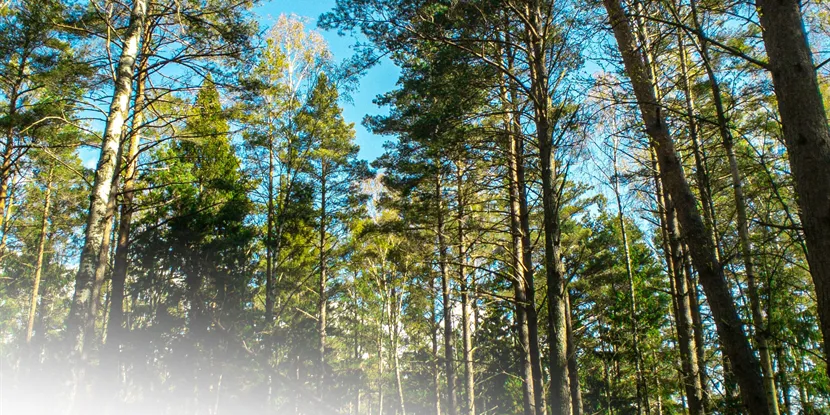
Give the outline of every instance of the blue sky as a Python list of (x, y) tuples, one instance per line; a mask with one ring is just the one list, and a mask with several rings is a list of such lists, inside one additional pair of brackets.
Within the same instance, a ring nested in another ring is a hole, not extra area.
[[(373, 99), (378, 95), (394, 89), (400, 70), (387, 58), (378, 65), (370, 69), (366, 75), (360, 79), (360, 85), (352, 95), (352, 102), (342, 102), (345, 121), (355, 123), (356, 141), (360, 148), (360, 157), (371, 162), (383, 153), (383, 143), (390, 138), (373, 135), (361, 123), (365, 115), (384, 114), (388, 112), (373, 103)], [(317, 31), (322, 34), (335, 58), (340, 61), (350, 57), (353, 53), (351, 46), (354, 42), (354, 38), (338, 36), (335, 31), (323, 31), (317, 27), (317, 17), (335, 7), (335, 0), (273, 0), (264, 2), (254, 10), (264, 29), (272, 24), (281, 14), (294, 15), (306, 18), (308, 29)], [(84, 165), (89, 168), (94, 168), (98, 160), (99, 150), (92, 148), (81, 148), (79, 153)], [(100, 124), (100, 129), (103, 130), (103, 123), (95, 123)]]
[[(373, 103), (373, 99), (378, 95), (394, 89), (400, 71), (388, 58), (372, 69), (360, 80), (359, 88), (352, 94), (352, 103), (346, 102), (342, 103), (346, 121), (355, 123), (356, 141), (360, 148), (360, 157), (367, 160), (372, 161), (383, 153), (382, 143), (390, 137), (376, 136), (364, 128), (361, 123), (364, 115), (385, 114), (386, 110), (380, 108)], [(354, 38), (338, 36), (335, 31), (324, 31), (316, 26), (317, 20), (320, 15), (332, 9), (335, 5), (335, 0), (273, 0), (264, 2), (254, 10), (263, 26), (270, 26), (282, 14), (288, 15), (293, 14), (308, 18), (308, 28), (319, 31), (326, 40), (331, 51), (337, 60), (343, 60), (354, 54), (350, 47), (354, 42)]]

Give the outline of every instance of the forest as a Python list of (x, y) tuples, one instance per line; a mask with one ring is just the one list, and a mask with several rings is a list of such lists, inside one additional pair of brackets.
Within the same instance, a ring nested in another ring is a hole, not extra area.
[[(266, 19), (258, 0), (0, 0), (0, 414), (567, 415), (830, 414), (830, 102), (830, 2), (822, 0), (329, 0), (322, 16), (285, 14)], [(362, 120), (344, 116), (356, 92), (374, 83), (372, 68), (384, 64), (397, 68), (394, 87), (378, 95)], [(379, 157), (367, 161), (358, 145), (360, 127), (369, 130)], [(350, 43), (349, 56), (335, 56), (328, 42), (337, 37)]]

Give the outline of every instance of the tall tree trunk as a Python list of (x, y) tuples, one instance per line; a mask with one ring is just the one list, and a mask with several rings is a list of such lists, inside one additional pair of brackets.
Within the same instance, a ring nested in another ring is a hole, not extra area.
[[(93, 277), (92, 296), (89, 313), (90, 318), (85, 321), (84, 328), (84, 337), (86, 340), (88, 346), (95, 335), (95, 323), (98, 318), (99, 309), (101, 309), (101, 297), (106, 293), (105, 286), (106, 276), (110, 266), (111, 250), (114, 246), (113, 239), (115, 235), (113, 227), (117, 210), (117, 191), (119, 187), (120, 179), (120, 171), (123, 163), (122, 156), (122, 150), (120, 147), (117, 156), (118, 159), (115, 166), (115, 173), (112, 178), (111, 193), (107, 206), (106, 212), (106, 216), (104, 220), (105, 226), (103, 234), (103, 241), (96, 264)], [(107, 327), (106, 319), (102, 317), (101, 321), (104, 332)], [(121, 144), (126, 136), (126, 124), (122, 132)], [(103, 312), (106, 313), (106, 307)]]
[(764, 383), (771, 414), (775, 415), (779, 413), (777, 392), (770, 353), (767, 338), (767, 329), (763, 318), (752, 258), (752, 252), (745, 201), (741, 176), (734, 150), (734, 140), (729, 126), (719, 81), (714, 69), (709, 53), (708, 42), (698, 17), (696, 5), (692, 0), (691, 5), (692, 16), (700, 47), (700, 52), (705, 70), (708, 76), (717, 117), (718, 130), (728, 159), (736, 213), (740, 250), (746, 275), (752, 320), (755, 327), (754, 332), (760, 360)]
[[(349, 413), (360, 414), (361, 403), (362, 365), (362, 355), (360, 345), (360, 329), (363, 325), (363, 320), (359, 314), (357, 295), (356, 289), (354, 290), (350, 290), (350, 294), (354, 303), (353, 310), (354, 312), (353, 317), (354, 325), (352, 329), (353, 353), (353, 360), (358, 363), (356, 372), (359, 378), (353, 383), (354, 392), (353, 405), (354, 411)], [(358, 272), (355, 270), (355, 281), (358, 277)]]
[(455, 390), (455, 363), (452, 338), (453, 334), (452, 323), (452, 306), (450, 292), (447, 245), (445, 241), (444, 228), (445, 227), (444, 220), (442, 186), (441, 174), (436, 175), (436, 191), (435, 195), (437, 207), (436, 211), (437, 217), (437, 232), (442, 290), (443, 313), (444, 331), (444, 356), (447, 387), (447, 414), (452, 415), (456, 415), (457, 400)]
[(688, 59), (685, 42), (682, 32), (678, 31), (678, 42), (680, 58), (681, 84), (685, 98), (687, 123), (689, 131), (689, 138), (692, 145), (692, 149), (695, 165), (695, 175), (698, 192), (700, 196), (704, 222), (717, 249), (718, 261), (722, 257), (716, 233), (715, 214), (714, 205), (712, 200), (708, 169), (706, 165), (704, 151), (700, 139), (699, 127), (696, 116), (694, 96), (692, 90), (692, 82), (689, 76)]
[(783, 405), (780, 411), (786, 415), (790, 415), (792, 410), (791, 393), (791, 385), (789, 380), (787, 362), (785, 359), (784, 350), (784, 346), (780, 343), (776, 349), (776, 358), (778, 370), (778, 380), (780, 383), (780, 388), (783, 399)]
[[(525, 312), (527, 319), (529, 347), (528, 351), (530, 358), (534, 404), (536, 415), (547, 415), (547, 410), (544, 389), (545, 383), (542, 368), (537, 309), (533, 259), (533, 243), (531, 239), (530, 222), (530, 214), (527, 193), (527, 181), (525, 173), (525, 142), (517, 112), (513, 114), (512, 120), (513, 136), (516, 140), (514, 154), (515, 158), (516, 182), (518, 189), (518, 201), (522, 248), (521, 255), (523, 280), (526, 290)], [(518, 99), (515, 88), (510, 89), (510, 99), (514, 107)]]
[[(515, 315), (519, 343), (520, 369), (522, 380), (522, 392), (524, 415), (535, 415), (534, 382), (530, 354), (530, 338), (527, 313), (528, 304), (527, 287), (525, 278), (527, 266), (525, 262), (522, 228), (521, 224), (520, 185), (518, 172), (520, 159), (519, 154), (520, 149), (519, 138), (513, 131), (511, 113), (505, 110), (505, 128), (508, 175), (508, 191), (510, 214), (510, 229), (513, 250), (511, 260), (513, 271), (513, 279), (512, 283), (514, 291)], [(509, 105), (508, 100), (504, 91), (502, 100)]]
[(388, 299), (385, 293), (385, 288), (381, 288), (384, 297), (381, 306), (382, 307), (380, 319), (380, 323), (378, 327), (377, 334), (378, 366), (377, 380), (378, 394), (378, 415), (382, 415), (383, 413), (384, 387), (383, 376), (385, 369), (385, 363), (383, 342), (384, 320), (388, 318), (387, 313), (388, 303)]
[(274, 261), (273, 242), (274, 212), (275, 214), (274, 203), (275, 194), (274, 183), (274, 138), (272, 132), (268, 138), (268, 160), (267, 195), (268, 199), (267, 203), (266, 238), (265, 242), (266, 254), (265, 311), (266, 324), (270, 324), (273, 320), (273, 313), (275, 301), (275, 284), (273, 270)]
[(94, 274), (104, 241), (107, 225), (107, 211), (112, 192), (113, 177), (117, 174), (116, 167), (120, 154), (122, 129), (128, 113), (135, 65), (146, 22), (147, 0), (133, 0), (133, 6), (123, 48), (116, 71), (115, 88), (102, 141), (101, 152), (95, 174), (84, 241), (75, 282), (75, 289), (69, 315), (67, 319), (67, 339), (71, 342), (73, 351), (78, 354), (82, 353), (86, 342), (84, 329), (95, 316), (91, 314), (93, 296)]
[(630, 254), (630, 249), (627, 232), (625, 224), (625, 219), (621, 193), (619, 185), (620, 177), (617, 158), (618, 144), (615, 140), (613, 148), (613, 174), (612, 183), (618, 210), (618, 221), (620, 226), (627, 277), (629, 308), (629, 319), (632, 331), (632, 343), (635, 360), (636, 386), (638, 412), (643, 412), (650, 413), (649, 404), (647, 382), (644, 374), (643, 357), (639, 342), (639, 324), (638, 324), (634, 277)]
[[(830, 355), (830, 130), (805, 29), (800, 7), (801, 2), (796, 0), (755, 0), (759, 11), (765, 47), (769, 58), (769, 64), (782, 122), (784, 137), (795, 182), (808, 252), (807, 257), (816, 291), (818, 310), (824, 342), (825, 355)], [(830, 375), (830, 364), (826, 368)]]
[[(15, 157), (14, 151), (15, 147), (15, 128), (18, 109), (21, 99), (21, 89), (23, 86), (23, 80), (28, 70), (28, 59), (23, 59), (18, 66), (14, 82), (7, 93), (8, 105), (7, 123), (6, 127), (4, 147), (2, 157), (2, 162), (0, 162), (0, 228), (3, 232), (3, 242), (0, 246), (0, 255), (5, 249), (6, 232), (8, 228), (6, 221), (7, 217), (6, 212), (10, 211), (11, 203), (6, 203), (10, 195), (10, 185), (13, 172)], [(29, 37), (26, 36), (24, 42), (23, 49), (29, 49)]]
[(579, 379), (578, 367), (577, 362), (575, 338), (572, 324), (573, 314), (571, 307), (571, 299), (570, 294), (567, 297), (566, 308), (568, 344), (568, 368), (572, 408), (572, 415), (582, 415), (583, 411), (583, 405)]
[[(703, 325), (701, 310), (701, 298), (696, 278), (694, 276), (690, 266), (685, 268), (685, 274), (689, 295), (689, 303), (692, 316), (695, 351), (697, 352), (698, 374), (702, 391), (702, 407), (704, 411), (709, 412), (710, 408), (710, 400), (711, 392), (709, 388), (709, 377), (706, 362), (705, 350), (706, 344), (704, 340)], [(688, 252), (688, 249), (683, 250)]]
[(26, 338), (26, 344), (31, 342), (37, 309), (40, 285), (43, 266), (43, 260), (47, 239), (48, 223), (51, 207), (51, 198), (54, 174), (54, 166), (50, 166), (47, 175), (42, 218), (38, 242), (35, 266), (33, 287), (27, 323)]
[(439, 329), (437, 305), (437, 299), (439, 290), (436, 286), (436, 280), (434, 277), (430, 284), (431, 298), (431, 319), (430, 323), (431, 329), (431, 363), (433, 387), (434, 411), (434, 415), (441, 415), (441, 402), (439, 356), (438, 352), (439, 346), (438, 333)]
[(554, 414), (571, 414), (570, 393), (567, 364), (567, 334), (566, 323), (564, 266), (561, 259), (560, 232), (556, 191), (556, 169), (552, 136), (551, 103), (549, 92), (548, 64), (544, 38), (545, 28), (541, 1), (535, 0), (530, 5), (527, 33), (529, 48), (531, 84), (534, 106), (535, 123), (538, 146), (540, 153), (545, 250), (545, 266), (547, 283), (550, 393), (549, 405)]
[(652, 149), (651, 153), (658, 209), (658, 216), (660, 220), (663, 240), (663, 248), (666, 255), (666, 263), (674, 298), (678, 343), (681, 361), (681, 376), (690, 415), (698, 415), (706, 413), (703, 403), (703, 387), (698, 371), (698, 355), (696, 349), (702, 347), (694, 338), (693, 328), (694, 324), (691, 308), (691, 291), (688, 286), (686, 277), (683, 272), (680, 257), (680, 246), (677, 229), (678, 227), (674, 207), (670, 196), (662, 184), (656, 157)]
[[(616, 402), (616, 398), (614, 390), (614, 383), (612, 379), (611, 366), (613, 362), (609, 361), (615, 357), (609, 357), (614, 355), (613, 351), (608, 351), (608, 341), (602, 341), (600, 347), (602, 354), (604, 388), (605, 392), (605, 409), (609, 415), (614, 415), (614, 402)], [(608, 339), (608, 331), (607, 323), (603, 321), (603, 316), (597, 316), (597, 322), (599, 333), (601, 339)]]
[[(527, 202), (524, 190), (524, 176), (522, 136), (515, 105), (516, 93), (515, 88), (508, 88), (511, 82), (509, 77), (502, 77), (500, 85), (500, 96), (504, 107), (503, 118), (505, 138), (505, 150), (507, 165), (508, 193), (510, 216), (510, 229), (512, 248), (511, 265), (512, 269), (515, 310), (515, 321), (517, 328), (519, 348), (520, 374), (522, 378), (522, 399), (524, 415), (536, 415), (536, 402), (531, 354), (532, 350), (528, 309), (532, 307), (535, 313), (534, 298), (529, 298), (527, 276), (532, 280), (533, 273), (531, 261), (531, 252), (525, 244), (523, 225), (523, 213), (527, 213)], [(508, 71), (513, 72), (515, 56), (514, 49), (507, 43), (503, 52), (499, 49), (499, 58), (506, 60)], [(541, 378), (541, 365), (537, 354), (538, 369)], [(538, 353), (538, 340), (535, 349)], [(527, 223), (529, 231), (529, 218)]]
[(465, 244), (465, 230), (464, 226), (466, 203), (463, 192), (463, 174), (462, 163), (456, 163), (457, 171), (456, 179), (457, 201), (457, 213), (458, 261), (458, 274), (461, 292), (462, 331), (464, 364), (464, 380), (465, 392), (464, 413), (468, 415), (475, 415), (475, 388), (473, 356), (471, 310), (470, 289), (466, 267), (467, 246)]
[[(0, 232), (2, 232), (2, 236), (0, 236), (0, 261), (6, 254), (6, 245), (8, 238), (9, 221), (12, 214), (14, 202), (14, 190), (13, 186), (15, 178), (15, 174), (12, 172), (9, 177), (6, 192), (7, 196), (1, 200), (5, 204), (4, 211), (0, 211), (0, 221), (2, 221), (2, 226), (0, 226)], [(0, 187), (2, 187), (1, 183)]]
[(321, 175), (320, 179), (321, 187), (321, 209), (319, 237), (319, 262), (320, 276), (318, 288), (318, 322), (317, 329), (319, 338), (318, 349), (319, 354), (318, 359), (319, 380), (318, 381), (318, 392), (321, 399), (325, 398), (326, 366), (326, 357), (325, 353), (327, 337), (327, 308), (328, 304), (327, 291), (327, 260), (326, 256), (327, 210), (327, 177), (326, 162), (321, 163)]
[[(767, 339), (768, 329), (763, 316), (760, 296), (752, 258), (752, 249), (749, 232), (748, 221), (741, 177), (734, 151), (731, 135), (723, 142), (729, 163), (736, 210), (740, 249), (747, 280), (747, 289), (750, 300), (750, 306), (755, 338), (760, 360), (764, 383), (771, 414), (775, 415), (779, 414), (778, 401), (778, 395), (775, 384), (775, 377)], [(716, 96), (715, 101), (721, 101)]]
[(750, 415), (770, 413), (758, 362), (751, 349), (720, 263), (717, 259), (716, 250), (696, 207), (697, 203), (686, 180), (663, 114), (654, 89), (653, 80), (647, 68), (650, 63), (636, 47), (628, 19), (619, 0), (604, 0), (627, 73), (631, 79), (647, 132), (653, 141), (665, 186), (671, 195), (697, 270), (708, 299), (720, 338), (734, 366), (737, 379), (741, 386), (743, 402)]
[[(143, 113), (144, 107), (147, 58), (142, 57), (137, 76), (133, 115), (129, 138), (129, 147), (126, 159), (127, 164), (122, 192), (122, 200), (120, 209), (116, 253), (115, 252), (112, 277), (110, 315), (107, 327), (107, 342), (110, 348), (117, 351), (120, 345), (122, 332), (124, 328), (124, 295), (128, 266), (128, 262), (132, 216), (134, 211), (135, 183), (138, 173), (138, 160), (141, 128), (144, 121)], [(143, 54), (147, 52), (152, 25), (148, 25), (145, 29), (145, 42), (142, 48)]]
[(804, 364), (803, 351), (800, 349), (793, 349), (794, 357), (795, 358), (794, 367), (795, 376), (798, 381), (799, 401), (803, 413), (809, 414), (808, 410), (812, 408), (811, 400), (806, 390), (806, 385), (807, 381), (804, 376)]
[(390, 307), (390, 311), (389, 315), (391, 331), (390, 336), (391, 345), (392, 361), (394, 368), (397, 395), (399, 404), (400, 414), (406, 415), (406, 411), (400, 366), (398, 351), (399, 347), (400, 325), (398, 316), (402, 313), (402, 298), (400, 298), (393, 284), (390, 290), (390, 304), (395, 307)]

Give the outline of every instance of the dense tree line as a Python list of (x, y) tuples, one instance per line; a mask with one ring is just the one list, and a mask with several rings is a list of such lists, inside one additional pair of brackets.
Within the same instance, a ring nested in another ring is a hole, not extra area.
[[(317, 22), (321, 28), (355, 36), (355, 57), (338, 63), (320, 33), (296, 16), (281, 16), (267, 29), (258, 22), (252, 0), (13, 0), (0, 4), (0, 361), (2, 409), (22, 413), (524, 414), (818, 414), (830, 411), (830, 132), (825, 105), (830, 15), (822, 2), (670, 0), (551, 1), (547, 0), (339, 0)], [(360, 160), (354, 125), (345, 120), (342, 109), (362, 72), (385, 58), (401, 70), (396, 88), (375, 98), (385, 112), (362, 121), (375, 135), (388, 137), (377, 160)]]

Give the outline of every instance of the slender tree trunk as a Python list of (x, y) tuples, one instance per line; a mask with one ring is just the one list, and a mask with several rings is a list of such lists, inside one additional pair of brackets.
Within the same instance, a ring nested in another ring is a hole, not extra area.
[[(525, 155), (524, 138), (519, 121), (518, 115), (514, 114), (512, 118), (513, 137), (515, 137), (515, 156), (516, 182), (518, 189), (518, 200), (522, 247), (521, 256), (523, 275), (523, 282), (526, 288), (526, 297), (525, 310), (529, 340), (529, 351), (531, 369), (534, 404), (536, 415), (547, 415), (547, 410), (544, 389), (545, 383), (542, 368), (539, 334), (533, 259), (532, 260), (533, 246), (530, 229), (530, 216), (527, 193), (527, 180), (525, 176)], [(518, 98), (515, 88), (511, 88), (510, 99), (514, 106)]]
[[(518, 155), (520, 150), (519, 139), (513, 131), (511, 116), (505, 110), (505, 129), (508, 171), (508, 190), (510, 214), (510, 227), (513, 251), (512, 255), (513, 281), (516, 321), (519, 344), (520, 368), (522, 380), (522, 392), (524, 415), (535, 415), (534, 383), (530, 355), (530, 337), (527, 319), (527, 309), (529, 300), (527, 296), (525, 275), (526, 269), (521, 223), (520, 190), (520, 185), (518, 173), (520, 159)], [(503, 102), (508, 103), (506, 92), (503, 92)]]
[(708, 76), (717, 117), (718, 129), (728, 159), (736, 211), (736, 215), (740, 249), (747, 281), (751, 313), (755, 328), (754, 332), (763, 376), (771, 414), (775, 415), (779, 413), (777, 393), (767, 338), (767, 330), (761, 310), (761, 306), (754, 269), (746, 208), (746, 203), (743, 193), (742, 179), (734, 150), (734, 140), (729, 127), (719, 81), (714, 69), (709, 53), (708, 42), (698, 18), (695, 2), (691, 1), (692, 16), (696, 30), (704, 67)]
[[(5, 253), (8, 225), (7, 220), (10, 215), (11, 209), (11, 201), (7, 205), (7, 200), (10, 199), (10, 183), (12, 180), (12, 160), (14, 155), (13, 151), (14, 147), (13, 122), (10, 122), (7, 140), (4, 147), (3, 158), (2, 164), (0, 164), (0, 229), (2, 229), (3, 235), (0, 245), (0, 254)], [(9, 118), (13, 117), (15, 108), (12, 106), (10, 110)]]
[[(609, 357), (613, 354), (607, 350), (608, 341), (602, 341), (600, 347), (602, 352), (603, 374), (606, 410), (609, 415), (614, 415), (614, 402), (616, 401), (613, 386), (612, 375), (610, 366), (611, 364)], [(602, 316), (598, 316), (598, 329), (600, 333), (600, 338), (608, 338), (608, 330)]]
[(778, 395), (775, 383), (775, 377), (767, 339), (768, 329), (763, 316), (760, 296), (758, 290), (752, 257), (752, 248), (749, 233), (745, 199), (743, 193), (742, 182), (731, 139), (723, 142), (729, 162), (735, 203), (737, 208), (737, 220), (740, 248), (747, 280), (747, 289), (750, 299), (750, 306), (756, 343), (758, 350), (767, 398), (770, 408), (770, 414), (775, 415), (779, 414), (778, 401)]
[(788, 374), (788, 368), (784, 353), (784, 346), (779, 344), (776, 350), (776, 357), (778, 369), (778, 380), (780, 383), (780, 388), (783, 399), (783, 405), (781, 409), (782, 413), (789, 415), (792, 413), (791, 390), (791, 386)]
[[(128, 266), (128, 260), (130, 245), (130, 236), (135, 194), (134, 190), (138, 172), (138, 160), (141, 130), (144, 119), (143, 115), (147, 60), (144, 56), (141, 61), (136, 82), (136, 90), (134, 104), (134, 111), (130, 133), (128, 153), (126, 159), (127, 165), (122, 192), (122, 201), (120, 209), (116, 253), (115, 252), (112, 277), (110, 315), (107, 327), (107, 342), (111, 348), (117, 351), (120, 345), (122, 332), (124, 328), (124, 295)], [(146, 53), (152, 25), (147, 25), (145, 32), (145, 43), (141, 50)]]
[[(3, 241), (2, 248), (5, 249), (5, 243), (7, 227), (6, 221), (7, 217), (6, 212), (11, 210), (11, 203), (7, 204), (7, 199), (9, 198), (14, 154), (14, 132), (13, 130), (14, 122), (10, 122), (7, 133), (7, 138), (4, 147), (2, 163), (0, 166), (0, 227), (3, 231)], [(10, 101), (10, 112), (7, 118), (13, 119), (16, 108), (14, 101)]]
[(802, 409), (802, 413), (809, 413), (808, 410), (811, 409), (812, 405), (811, 401), (807, 393), (805, 385), (806, 382), (803, 371), (804, 371), (803, 351), (799, 349), (793, 349), (795, 361), (794, 364), (794, 372), (798, 382), (799, 402)]
[[(500, 85), (500, 93), (504, 111), (503, 118), (505, 138), (505, 150), (507, 165), (508, 194), (510, 214), (510, 229), (512, 248), (511, 265), (512, 269), (515, 310), (515, 323), (517, 327), (520, 374), (522, 378), (522, 402), (524, 415), (536, 415), (536, 403), (531, 352), (531, 340), (528, 308), (535, 308), (534, 300), (528, 297), (528, 287), (527, 276), (532, 277), (531, 253), (528, 248), (526, 255), (524, 232), (522, 226), (522, 212), (526, 213), (526, 196), (524, 200), (524, 211), (522, 207), (524, 172), (522, 152), (523, 153), (521, 132), (514, 103), (516, 94), (515, 88), (507, 89), (511, 81), (505, 76)], [(499, 58), (506, 60), (509, 72), (513, 71), (515, 56), (514, 49), (507, 44), (503, 53), (500, 48)], [(541, 377), (541, 367), (539, 363), (539, 372)], [(535, 349), (538, 351), (538, 341)]]
[(741, 386), (743, 402), (750, 415), (769, 414), (769, 408), (758, 361), (753, 354), (724, 275), (709, 234), (696, 208), (697, 204), (687, 182), (671, 138), (665, 118), (655, 94), (653, 81), (647, 69), (647, 61), (636, 47), (628, 19), (619, 0), (604, 0), (627, 73), (632, 81), (647, 132), (653, 141), (665, 186), (671, 195), (697, 270), (708, 299), (721, 340), (734, 366), (737, 379)]
[(116, 71), (115, 88), (102, 141), (101, 153), (96, 170), (90, 201), (90, 205), (85, 234), (85, 238), (75, 282), (75, 290), (69, 315), (67, 319), (67, 338), (71, 342), (73, 351), (78, 354), (82, 353), (86, 342), (84, 329), (95, 316), (91, 314), (94, 284), (94, 274), (104, 241), (107, 225), (107, 211), (112, 192), (113, 177), (117, 174), (116, 167), (120, 154), (122, 129), (128, 113), (128, 107), (132, 91), (132, 83), (135, 64), (146, 21), (147, 0), (133, 0), (129, 26), (124, 37), (125, 41)]
[(434, 411), (435, 415), (441, 415), (441, 400), (440, 381), (439, 358), (438, 350), (439, 346), (438, 335), (439, 327), (438, 318), (437, 303), (438, 289), (434, 278), (430, 285), (432, 294), (431, 297), (431, 322), (430, 320), (432, 342), (431, 343), (432, 348), (431, 352), (431, 363), (433, 387)]
[(384, 387), (383, 376), (385, 369), (384, 349), (383, 344), (384, 319), (388, 318), (387, 315), (388, 300), (385, 294), (385, 289), (381, 288), (383, 295), (382, 307), (379, 327), (377, 331), (378, 367), (377, 379), (378, 393), (378, 415), (382, 415), (383, 413)]
[[(755, 0), (759, 11), (765, 47), (769, 58), (769, 65), (783, 126), (783, 131), (802, 214), (802, 222), (808, 250), (807, 257), (817, 296), (817, 305), (824, 341), (825, 355), (830, 355), (830, 130), (805, 29), (801, 11), (801, 2), (796, 0)], [(830, 375), (830, 365), (826, 369)]]
[(619, 174), (617, 160), (618, 143), (615, 141), (613, 149), (613, 164), (614, 174), (612, 180), (613, 189), (618, 209), (618, 221), (620, 226), (627, 276), (629, 308), (629, 318), (632, 330), (632, 344), (635, 357), (635, 369), (637, 380), (636, 390), (638, 401), (638, 406), (639, 412), (650, 412), (649, 406), (648, 391), (643, 365), (643, 356), (640, 348), (639, 339), (639, 326), (637, 316), (637, 312), (634, 277), (630, 254), (630, 250), (625, 221), (621, 192), (619, 186), (620, 175)]
[(268, 162), (267, 195), (268, 199), (267, 203), (266, 238), (265, 244), (266, 252), (266, 263), (265, 312), (266, 324), (270, 324), (273, 320), (273, 314), (275, 299), (275, 284), (273, 272), (274, 253), (272, 249), (273, 240), (274, 208), (275, 189), (274, 188), (274, 160), (273, 135), (269, 135), (268, 142)]
[(394, 366), (396, 389), (398, 397), (400, 413), (402, 415), (406, 415), (406, 411), (402, 381), (399, 358), (398, 354), (400, 330), (400, 325), (398, 315), (402, 314), (402, 299), (398, 299), (398, 294), (393, 284), (390, 290), (391, 304), (394, 308), (390, 307), (390, 312), (389, 316), (391, 330), (391, 344), (392, 362)]
[(679, 47), (681, 75), (682, 79), (681, 83), (685, 98), (687, 123), (689, 131), (689, 137), (692, 144), (692, 151), (695, 163), (695, 175), (698, 192), (700, 196), (704, 222), (711, 236), (713, 243), (717, 247), (718, 261), (722, 257), (716, 233), (715, 214), (714, 205), (712, 200), (708, 169), (706, 164), (696, 116), (694, 96), (692, 91), (692, 87), (688, 72), (688, 59), (684, 40), (682, 32), (678, 32), (678, 43)]
[(693, 332), (694, 323), (691, 310), (691, 291), (688, 286), (687, 281), (680, 264), (680, 244), (678, 239), (677, 224), (674, 208), (670, 196), (661, 183), (659, 167), (653, 149), (651, 152), (658, 209), (658, 216), (660, 220), (663, 239), (663, 248), (666, 255), (667, 269), (674, 298), (677, 339), (681, 362), (680, 372), (690, 415), (698, 415), (706, 413), (703, 403), (703, 387), (698, 373), (697, 348), (703, 346), (696, 343)]
[(701, 298), (698, 287), (697, 281), (693, 274), (691, 267), (685, 268), (685, 274), (689, 295), (689, 303), (692, 316), (695, 350), (697, 353), (698, 371), (702, 393), (702, 407), (705, 412), (710, 412), (710, 402), (709, 377), (706, 362), (705, 350), (706, 344), (704, 340), (703, 325), (701, 310)]
[(43, 267), (43, 260), (47, 239), (48, 223), (51, 207), (51, 198), (54, 174), (54, 166), (50, 166), (47, 176), (42, 217), (36, 257), (33, 287), (27, 323), (26, 342), (31, 343), (37, 308), (41, 278)]
[(458, 261), (458, 274), (461, 292), (462, 332), (463, 341), (465, 400), (464, 405), (464, 413), (468, 415), (475, 415), (475, 387), (473, 357), (471, 311), (470, 288), (466, 268), (467, 247), (465, 243), (465, 230), (464, 226), (466, 203), (463, 192), (463, 174), (462, 163), (456, 163), (457, 171), (456, 179), (457, 201), (457, 213)]
[(576, 351), (575, 337), (572, 324), (573, 314), (571, 307), (571, 299), (570, 294), (567, 297), (566, 307), (568, 342), (568, 367), (570, 390), (572, 405), (572, 415), (582, 415), (583, 411), (583, 404), (580, 386)]
[(560, 235), (556, 189), (556, 170), (552, 134), (547, 60), (543, 36), (545, 31), (542, 7), (540, 0), (534, 0), (529, 11), (529, 26), (527, 32), (528, 37), (531, 75), (531, 89), (533, 95), (537, 141), (540, 154), (545, 250), (545, 266), (547, 283), (550, 395), (549, 404), (554, 414), (567, 414), (571, 413), (570, 391), (567, 366), (567, 331), (566, 326), (564, 266), (561, 259)]
[(0, 221), (2, 221), (2, 226), (0, 226), (0, 231), (2, 231), (2, 236), (0, 236), (0, 261), (6, 254), (6, 244), (8, 236), (9, 221), (13, 210), (14, 200), (14, 192), (13, 185), (15, 178), (15, 174), (12, 172), (9, 177), (6, 191), (7, 196), (1, 200), (5, 205), (4, 211), (0, 211)]
[[(350, 409), (350, 413), (360, 414), (361, 402), (362, 366), (362, 361), (360, 345), (360, 330), (363, 326), (363, 320), (359, 314), (359, 310), (356, 290), (350, 290), (350, 294), (352, 297), (354, 303), (353, 310), (354, 312), (353, 317), (354, 325), (352, 329), (353, 355), (353, 359), (357, 364), (357, 368), (356, 372), (358, 377), (354, 383), (354, 394), (353, 403), (354, 413)], [(358, 273), (355, 271), (354, 279), (358, 279)]]
[(436, 192), (435, 194), (437, 206), (437, 231), (442, 290), (444, 332), (444, 354), (447, 388), (447, 414), (452, 415), (456, 415), (457, 400), (455, 390), (455, 363), (452, 336), (453, 338), (452, 319), (452, 305), (450, 295), (450, 279), (447, 262), (447, 245), (445, 241), (442, 185), (440, 172), (436, 177)]
[[(674, 285), (677, 291), (678, 299), (678, 317), (677, 321), (678, 331), (678, 339), (680, 346), (681, 357), (683, 361), (682, 369), (684, 376), (684, 385), (689, 406), (689, 414), (693, 415), (707, 413), (704, 404), (704, 390), (699, 373), (698, 350), (702, 345), (698, 343), (694, 337), (695, 322), (692, 315), (692, 290), (682, 266), (682, 251), (676, 237), (677, 225), (675, 216), (673, 212), (668, 215), (669, 231), (671, 242), (674, 259)], [(667, 196), (667, 209), (674, 209), (671, 202)]]
[[(655, 383), (656, 401), (656, 411), (657, 415), (662, 415), (663, 413), (662, 387), (661, 386), (660, 377), (657, 372), (657, 365), (652, 365), (651, 372), (654, 378)], [(653, 362), (658, 362), (655, 351), (651, 349)]]
[(321, 208), (319, 243), (319, 260), (320, 278), (318, 288), (318, 327), (317, 327), (319, 339), (318, 350), (319, 354), (318, 361), (319, 374), (318, 393), (321, 399), (325, 397), (326, 367), (327, 317), (327, 308), (328, 304), (327, 291), (327, 269), (326, 246), (327, 220), (327, 173), (326, 164), (324, 161), (321, 166), (321, 175), (320, 179), (321, 187)]
[[(15, 122), (21, 97), (20, 94), (24, 77), (28, 69), (28, 59), (23, 59), (18, 66), (15, 81), (8, 92), (8, 105), (7, 124), (5, 134), (5, 140), (2, 158), (2, 163), (0, 163), (0, 228), (3, 232), (3, 242), (0, 246), (0, 255), (5, 249), (6, 232), (8, 227), (6, 221), (7, 217), (6, 212), (11, 210), (11, 202), (7, 205), (6, 201), (10, 196), (10, 185), (14, 164), (15, 134)], [(29, 39), (27, 35), (24, 45), (22, 45), (23, 49), (29, 49)]]
[[(120, 171), (123, 163), (122, 158), (122, 149), (119, 148), (115, 169), (115, 173), (112, 178), (111, 193), (106, 209), (105, 226), (103, 234), (103, 241), (96, 264), (93, 278), (92, 295), (92, 299), (89, 312), (90, 318), (84, 322), (84, 337), (88, 346), (95, 335), (95, 323), (98, 318), (99, 309), (101, 309), (101, 298), (105, 293), (105, 282), (110, 263), (113, 244), (115, 218), (117, 211), (117, 191), (119, 187), (120, 179)], [(101, 319), (103, 331), (106, 331), (107, 325), (105, 318)], [(121, 144), (126, 136), (126, 125), (122, 134)], [(104, 311), (106, 314), (106, 307)]]

